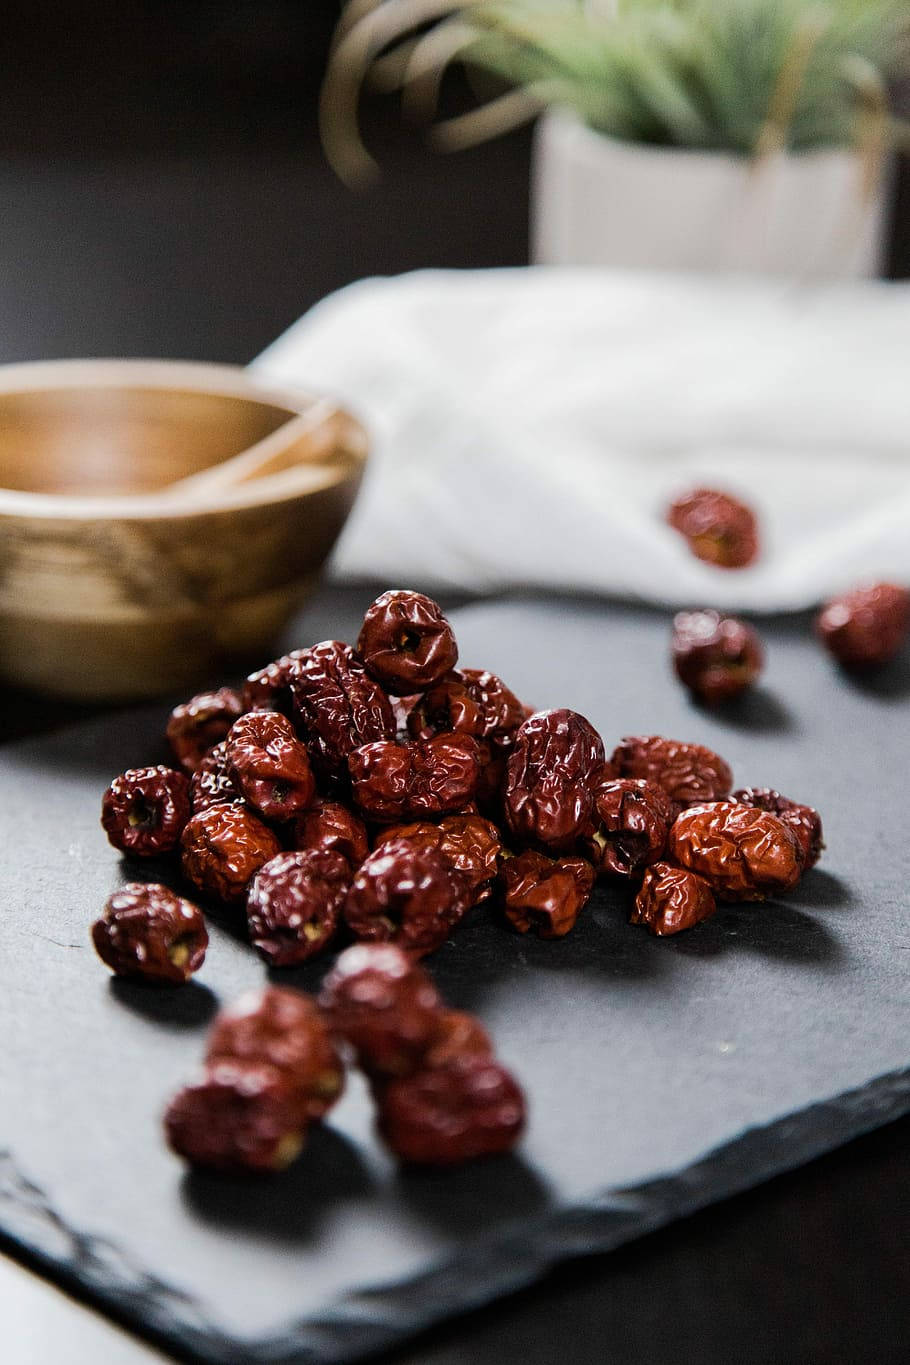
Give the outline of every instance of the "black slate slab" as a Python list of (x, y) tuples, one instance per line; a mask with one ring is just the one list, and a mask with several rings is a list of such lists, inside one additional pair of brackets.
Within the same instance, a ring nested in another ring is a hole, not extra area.
[[(910, 673), (900, 664), (861, 688), (835, 674), (799, 621), (769, 627), (766, 687), (719, 719), (692, 708), (666, 669), (667, 621), (660, 614), (579, 602), (527, 600), (470, 607), (455, 617), (464, 662), (498, 670), (529, 702), (582, 709), (608, 739), (646, 729), (707, 742), (730, 758), (738, 781), (773, 785), (823, 808), (829, 847), (824, 862), (786, 902), (730, 909), (677, 941), (660, 942), (626, 924), (623, 897), (601, 889), (575, 933), (558, 944), (520, 938), (491, 918), (479, 916), (429, 962), (449, 1001), (478, 1011), (529, 1093), (532, 1123), (518, 1155), (448, 1174), (399, 1172), (372, 1139), (368, 1098), (356, 1082), (300, 1164), (270, 1183), (186, 1174), (159, 1141), (158, 1118), (168, 1096), (194, 1068), (216, 1004), (263, 980), (265, 970), (227, 924), (214, 926), (210, 956), (198, 982), (183, 991), (155, 992), (109, 980), (87, 944), (86, 927), (124, 871), (97, 826), (97, 798), (114, 770), (156, 757), (161, 708), (103, 718), (0, 752), (4, 846), (0, 930), (0, 1227), (10, 1243), (135, 1324), (211, 1361), (346, 1361), (531, 1280), (558, 1258), (611, 1247), (800, 1162), (910, 1109), (910, 933), (905, 809)], [(323, 970), (315, 965), (285, 978), (314, 988)]]

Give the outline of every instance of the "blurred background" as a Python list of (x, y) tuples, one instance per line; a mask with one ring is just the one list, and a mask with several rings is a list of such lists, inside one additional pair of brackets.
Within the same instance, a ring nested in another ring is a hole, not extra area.
[[(336, 179), (319, 146), (316, 97), (340, 6), (336, 0), (127, 0), (116, 6), (93, 0), (22, 0), (4, 6), (2, 27), (3, 95), (0, 104), (0, 184), (3, 230), (0, 236), (0, 360), (78, 355), (164, 355), (246, 362), (322, 295), (355, 278), (425, 266), (487, 266), (524, 263), (528, 257), (528, 180), (531, 134), (523, 129), (457, 155), (438, 155), (401, 119), (395, 97), (370, 95), (364, 108), (368, 141), (383, 163), (383, 178), (366, 192), (353, 193)], [(910, 179), (902, 159), (888, 235), (886, 272), (899, 278), (910, 274)], [(459, 103), (457, 76), (448, 97)]]
[(481, 266), (523, 263), (527, 258), (529, 134), (521, 132), (458, 156), (440, 158), (402, 124), (395, 99), (374, 99), (367, 112), (371, 144), (381, 150), (385, 175), (369, 193), (355, 194), (327, 166), (318, 138), (316, 105), (339, 0), (126, 0), (117, 6), (85, 0), (38, 0), (4, 6), (0, 38), (4, 89), (0, 107), (0, 188), (3, 228), (0, 238), (0, 359), (7, 361), (80, 355), (164, 355), (245, 363), (323, 294), (356, 278), (425, 266)]

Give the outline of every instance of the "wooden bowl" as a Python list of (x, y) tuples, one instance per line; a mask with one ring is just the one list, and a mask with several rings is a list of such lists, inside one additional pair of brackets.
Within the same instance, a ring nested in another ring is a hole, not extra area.
[(63, 361), (0, 367), (0, 676), (7, 682), (72, 699), (131, 699), (185, 687), (240, 658), (268, 660), (273, 639), (312, 585), (349, 514), (368, 454), (365, 432), (352, 417), (335, 408), (318, 449), (231, 487), (197, 478), (183, 490), (168, 487), (256, 446), (280, 443), (282, 426), (314, 408), (314, 398), (261, 387), (238, 368), (165, 361)]

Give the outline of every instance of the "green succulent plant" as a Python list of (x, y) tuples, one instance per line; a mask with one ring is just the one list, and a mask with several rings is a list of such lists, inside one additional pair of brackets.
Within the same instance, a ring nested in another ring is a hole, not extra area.
[(493, 136), (555, 106), (573, 111), (590, 128), (633, 142), (755, 155), (786, 148), (795, 152), (853, 144), (876, 156), (903, 130), (889, 112), (888, 83), (910, 69), (910, 2), (891, 0), (350, 0), (343, 10), (322, 94), (320, 115), (328, 158), (345, 179), (356, 180), (376, 170), (358, 132), (358, 102), (364, 82), (386, 89), (401, 89), (406, 110), (432, 121), (442, 78), (453, 62), (498, 80), (502, 91), (462, 116), (434, 123), (431, 134), (437, 146), (452, 149)]

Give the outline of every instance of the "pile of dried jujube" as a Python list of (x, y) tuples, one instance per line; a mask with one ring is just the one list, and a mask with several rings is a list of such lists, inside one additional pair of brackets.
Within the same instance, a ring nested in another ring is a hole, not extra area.
[[(416, 591), (389, 591), (369, 606), (356, 648), (333, 640), (294, 652), (249, 677), (241, 693), (225, 688), (175, 708), (166, 731), (180, 767), (134, 769), (115, 779), (103, 797), (102, 822), (114, 846), (133, 857), (179, 854), (183, 878), (204, 898), (245, 908), (250, 941), (273, 967), (300, 964), (346, 938), (359, 941), (340, 956), (317, 1001), (275, 988), (221, 1016), (215, 1026), (201, 1079), (174, 1098), (165, 1126), (173, 1149), (193, 1162), (228, 1168), (277, 1168), (298, 1153), (308, 1124), (321, 1118), (342, 1089), (344, 1056), (370, 1078), (384, 1140), (404, 1160), (445, 1163), (509, 1148), (522, 1128), (524, 1105), (515, 1081), (492, 1059), (489, 1038), (472, 1017), (445, 1009), (417, 960), (447, 941), (474, 905), (494, 906), (519, 933), (556, 939), (571, 932), (598, 876), (627, 884), (635, 895), (631, 919), (659, 935), (676, 934), (715, 913), (716, 900), (755, 901), (790, 889), (819, 856), (823, 837), (818, 813), (771, 790), (747, 788), (734, 793), (731, 769), (710, 749), (655, 736), (625, 737), (607, 760), (602, 739), (584, 716), (566, 709), (532, 712), (491, 672), (456, 668), (458, 648), (440, 607)], [(92, 932), (99, 954), (116, 973), (184, 982), (203, 962), (207, 941), (202, 911), (166, 886), (135, 882), (113, 895)]]

